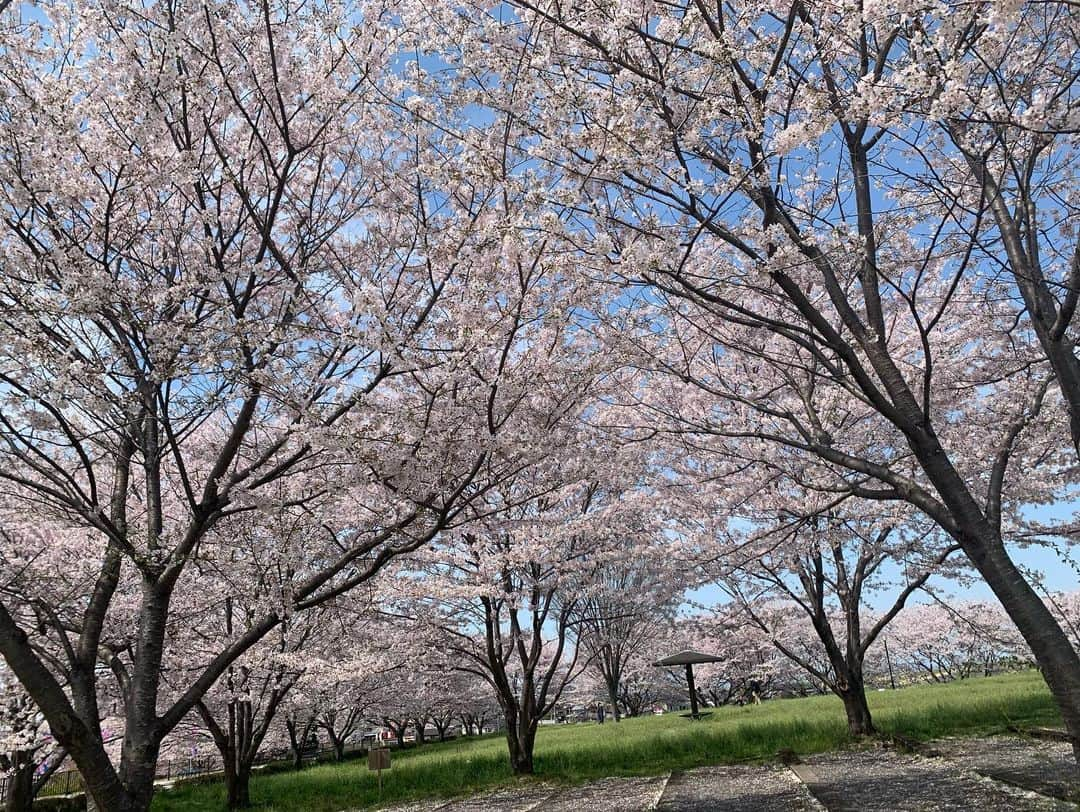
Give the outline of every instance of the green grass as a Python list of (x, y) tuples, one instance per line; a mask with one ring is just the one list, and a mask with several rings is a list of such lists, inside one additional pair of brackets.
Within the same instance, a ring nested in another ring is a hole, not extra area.
[[(771, 701), (758, 706), (720, 708), (702, 721), (692, 722), (675, 714), (626, 720), (618, 724), (586, 724), (542, 727), (538, 736), (535, 765), (536, 780), (564, 783), (580, 782), (611, 775), (648, 775), (712, 764), (772, 759), (784, 747), (805, 754), (849, 745), (841, 702), (831, 696)], [(1001, 732), (1008, 724), (1043, 725), (1058, 723), (1058, 717), (1040, 673), (1032, 671), (985, 678), (974, 678), (947, 684), (871, 693), (869, 699), (876, 725), (882, 732), (920, 740), (955, 734), (977, 735)], [(383, 774), (382, 803), (461, 795), (516, 782), (508, 767), (505, 740), (494, 735), (433, 745), (394, 754), (393, 768)], [(252, 777), (251, 798), (257, 809), (278, 812), (330, 812), (377, 803), (375, 775), (367, 770), (365, 760), (313, 767), (303, 771)], [(186, 812), (221, 809), (225, 803), (221, 784), (191, 784), (160, 792), (153, 805), (154, 812)]]

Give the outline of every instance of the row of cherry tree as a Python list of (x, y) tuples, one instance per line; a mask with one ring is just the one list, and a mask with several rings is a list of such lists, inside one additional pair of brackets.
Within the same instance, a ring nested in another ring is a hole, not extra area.
[[(914, 592), (968, 565), (989, 585), (1044, 673), (1070, 733), (1080, 735), (1080, 664), (1068, 625), (1011, 560), (1007, 541), (1051, 543), (1075, 528), (1032, 520), (1031, 508), (1069, 495), (1080, 437), (1080, 362), (1073, 352), (1080, 258), (1076, 237), (1076, 15), (1062, 2), (710, 4), (607, 0), (584, 7), (520, 0), (502, 4), (163, 1), (9, 6), (0, 17), (0, 513), (0, 654), (22, 689), (3, 683), (80, 771), (97, 809), (147, 810), (161, 749), (192, 723), (206, 731), (225, 761), (232, 804), (243, 805), (251, 764), (277, 719), (288, 718), (294, 744), (317, 724), (338, 747), (375, 706), (388, 728), (445, 714), (420, 699), (448, 665), (488, 686), (502, 711), (513, 769), (530, 773), (537, 726), (583, 669), (595, 667), (611, 704), (633, 711), (632, 673), (689, 585), (719, 584), (747, 627), (843, 700), (853, 733), (874, 729), (865, 700), (865, 661)], [(779, 606), (815, 632), (814, 657), (780, 632)], [(885, 612), (866, 615), (867, 596), (885, 582), (895, 589)], [(409, 666), (417, 643), (428, 651), (429, 667)]]

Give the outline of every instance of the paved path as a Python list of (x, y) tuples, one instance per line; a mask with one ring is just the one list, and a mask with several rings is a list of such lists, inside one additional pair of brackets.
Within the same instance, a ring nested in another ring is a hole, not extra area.
[(881, 746), (814, 755), (791, 768), (778, 765), (748, 765), (708, 767), (649, 778), (610, 778), (574, 788), (532, 783), (521, 788), (505, 789), (463, 800), (432, 802), (393, 808), (392, 812), (633, 812), (638, 809), (665, 812), (947, 812), (951, 810), (1013, 810), (1020, 812), (1062, 812), (1079, 808), (1065, 800), (1080, 798), (1080, 785), (1069, 746), (1058, 742), (1005, 736), (988, 739), (946, 739), (922, 747), (916, 755)]
[(755, 766), (722, 766), (697, 769), (672, 775), (655, 809), (665, 812), (813, 812), (821, 808), (793, 772), (782, 766)]
[(948, 810), (1015, 810), (1019, 812), (1056, 811), (1076, 807), (969, 772), (948, 758), (929, 758), (882, 748), (844, 751), (810, 757), (794, 768), (807, 787), (829, 812), (944, 812)]
[(1080, 801), (1080, 782), (1071, 746), (1066, 742), (1017, 736), (999, 736), (985, 739), (957, 738), (937, 740), (923, 750), (928, 754), (937, 754), (971, 772), (1014, 786), (1021, 787), (1064, 800)]

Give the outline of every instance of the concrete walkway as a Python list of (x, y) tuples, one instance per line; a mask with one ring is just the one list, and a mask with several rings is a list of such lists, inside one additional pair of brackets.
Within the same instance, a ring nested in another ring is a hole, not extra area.
[(935, 812), (951, 810), (1011, 810), (1022, 812), (1061, 812), (1078, 809), (1074, 799), (1080, 798), (1080, 784), (1069, 746), (1059, 742), (1012, 736), (983, 739), (946, 739), (919, 748), (919, 753), (906, 753), (890, 747), (878, 746), (810, 756), (790, 768), (779, 765), (714, 766), (647, 778), (609, 778), (574, 788), (532, 784), (520, 789), (506, 789), (466, 799), (394, 807), (392, 812), (628, 812), (653, 809), (662, 812)]
[(1019, 810), (1026, 811), (1077, 809), (1062, 801), (1017, 788), (968, 771), (949, 759), (901, 753), (890, 749), (878, 748), (873, 750), (845, 751), (811, 757), (793, 768), (808, 789), (829, 812), (944, 812), (948, 810)]

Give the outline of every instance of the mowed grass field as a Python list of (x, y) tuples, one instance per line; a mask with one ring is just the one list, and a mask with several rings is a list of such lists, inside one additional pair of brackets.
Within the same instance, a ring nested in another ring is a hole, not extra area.
[[(582, 782), (606, 776), (646, 775), (713, 764), (773, 759), (782, 748), (804, 754), (834, 749), (849, 743), (842, 703), (832, 696), (769, 701), (757, 706), (715, 708), (709, 717), (695, 723), (674, 713), (603, 724), (589, 723), (541, 727), (536, 747), (536, 777), (516, 780), (509, 770), (505, 740), (496, 734), (476, 739), (463, 739), (394, 753), (392, 770), (383, 773), (382, 803), (461, 795), (527, 780), (563, 783)], [(920, 740), (955, 734), (980, 735), (1004, 731), (1008, 725), (1053, 725), (1060, 722), (1040, 673), (1026, 672), (870, 693), (869, 702), (879, 731)], [(368, 771), (364, 759), (337, 765), (314, 766), (302, 771), (251, 777), (251, 797), (256, 809), (278, 812), (333, 812), (379, 804), (375, 774)], [(224, 791), (220, 783), (182, 785), (158, 793), (153, 806), (154, 812), (189, 812), (224, 808)]]

